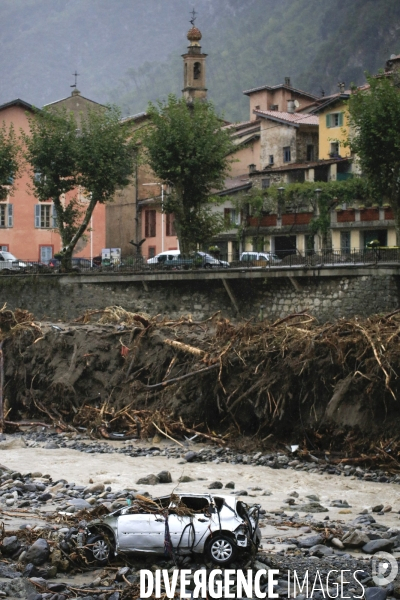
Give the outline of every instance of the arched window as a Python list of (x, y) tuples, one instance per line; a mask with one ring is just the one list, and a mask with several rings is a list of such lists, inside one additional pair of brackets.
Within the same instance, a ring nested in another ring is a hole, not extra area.
[(193, 76), (195, 80), (200, 78), (201, 72), (201, 65), (199, 62), (195, 62), (194, 65)]

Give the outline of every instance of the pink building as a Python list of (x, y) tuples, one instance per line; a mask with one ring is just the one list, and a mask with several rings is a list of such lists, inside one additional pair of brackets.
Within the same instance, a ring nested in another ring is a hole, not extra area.
[[(49, 202), (39, 202), (33, 193), (31, 175), (26, 164), (20, 171), (8, 196), (5, 200), (0, 202), (0, 246), (2, 250), (8, 250), (18, 258), (24, 260), (46, 262), (61, 250), (61, 241), (55, 222), (53, 204)], [(85, 239), (81, 239), (78, 244), (74, 255), (88, 258), (98, 255), (105, 246), (105, 205), (97, 205), (93, 214), (92, 231), (86, 233)], [(22, 100), (18, 99), (0, 106), (0, 121), (4, 121), (7, 127), (12, 123), (17, 134), (22, 130), (29, 134), (29, 116), (33, 115), (34, 107)]]

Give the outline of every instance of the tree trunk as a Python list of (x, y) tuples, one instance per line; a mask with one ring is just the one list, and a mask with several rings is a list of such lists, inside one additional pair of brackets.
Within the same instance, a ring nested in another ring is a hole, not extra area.
[(61, 264), (62, 270), (71, 270), (71, 263), (72, 255), (76, 245), (86, 230), (88, 226), (94, 209), (97, 203), (97, 199), (92, 195), (92, 197), (89, 204), (81, 224), (76, 232), (70, 241), (63, 248), (62, 253)]

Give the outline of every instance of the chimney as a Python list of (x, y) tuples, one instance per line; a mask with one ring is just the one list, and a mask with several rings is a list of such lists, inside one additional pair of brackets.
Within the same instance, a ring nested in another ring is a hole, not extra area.
[(291, 99), (287, 101), (287, 112), (293, 114), (295, 111), (295, 103), (293, 99)]
[(291, 87), (291, 82), (290, 77), (285, 77), (285, 85), (289, 87)]
[(342, 94), (345, 92), (345, 83), (343, 82), (339, 82), (338, 85), (341, 95)]

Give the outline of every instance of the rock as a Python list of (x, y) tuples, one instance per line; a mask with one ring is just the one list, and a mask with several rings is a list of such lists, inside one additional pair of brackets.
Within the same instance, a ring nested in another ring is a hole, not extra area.
[(314, 494), (309, 494), (311, 495), (306, 495), (306, 499), (307, 498), (313, 502), (319, 502), (320, 499), (318, 495)]
[(11, 536), (9, 537), (5, 537), (0, 548), (3, 555), (6, 556), (11, 556), (20, 549), (21, 545), (17, 537), (15, 536)]
[(290, 505), (294, 505), (295, 503), (295, 499), (293, 498), (286, 498), (283, 502), (286, 504)]
[(314, 535), (301, 539), (299, 539), (299, 547), (304, 548), (311, 548), (314, 546), (322, 544), (323, 541), (323, 537), (321, 535), (317, 534), (318, 535)]
[(94, 483), (86, 487), (84, 491), (86, 492), (84, 493), (92, 494), (97, 492), (101, 493), (104, 492), (105, 488), (105, 487), (104, 483), (98, 482), (99, 483)]
[(193, 451), (190, 451), (186, 453), (183, 458), (188, 462), (191, 462), (197, 458), (198, 455), (199, 454)]
[(343, 536), (342, 541), (345, 547), (360, 547), (365, 545), (371, 541), (367, 534), (358, 530), (354, 530)]
[(49, 558), (50, 552), (50, 548), (47, 540), (40, 538), (35, 541), (33, 545), (27, 550), (25, 559), (27, 563), (31, 562), (36, 566), (43, 564)]
[(38, 500), (41, 502), (47, 502), (47, 501), (52, 499), (52, 494), (48, 493), (45, 493), (38, 496)]
[(127, 576), (130, 572), (130, 568), (126, 566), (121, 568), (120, 568), (115, 577), (116, 581), (124, 581), (123, 577), (127, 577)]
[(334, 551), (330, 548), (322, 544), (318, 544), (316, 545), (311, 547), (309, 551), (310, 555), (321, 557), (325, 556), (329, 556), (334, 554)]
[(384, 513), (389, 512), (393, 511), (392, 510), (392, 506), (390, 505), (388, 505), (384, 507), (383, 510)]
[(324, 507), (320, 504), (317, 502), (309, 502), (311, 503), (301, 505), (297, 505), (291, 509), (293, 510), (310, 513), (328, 512), (328, 508)]
[(171, 474), (169, 471), (165, 470), (162, 470), (157, 476), (159, 480), (159, 483), (164, 484), (168, 483), (172, 483), (172, 479)]
[(390, 540), (384, 539), (376, 539), (378, 540), (373, 540), (369, 542), (364, 546), (362, 547), (362, 551), (368, 554), (374, 554), (379, 551), (389, 550), (392, 548), (393, 544), (394, 543)]
[(195, 481), (196, 480), (187, 475), (183, 475), (177, 480), (181, 483), (186, 483)]
[(76, 508), (80, 510), (82, 509), (91, 508), (91, 504), (89, 504), (86, 500), (79, 498), (70, 498), (67, 502), (67, 504)]
[(291, 497), (298, 498), (299, 496), (299, 494), (295, 491), (292, 492), (287, 495)]
[(152, 474), (150, 474), (137, 480), (136, 484), (141, 485), (156, 485), (159, 483), (159, 479), (156, 475)]
[(338, 540), (340, 539), (334, 537), (331, 541), (332, 545), (333, 545), (337, 548), (342, 549), (345, 547), (341, 540)]
[(222, 489), (223, 487), (223, 485), (221, 481), (215, 481), (209, 484), (208, 489)]
[(384, 505), (382, 504), (378, 504), (380, 505), (377, 505), (372, 508), (372, 512), (381, 512), (384, 507)]
[(397, 581), (393, 582), (393, 594), (396, 599), (400, 599), (400, 582), (395, 582)]
[(369, 587), (365, 589), (364, 596), (365, 600), (386, 600), (387, 596), (387, 590), (383, 588), (379, 587)]
[(232, 482), (228, 482), (225, 486), (225, 488), (230, 489), (235, 489), (235, 482), (231, 481)]

